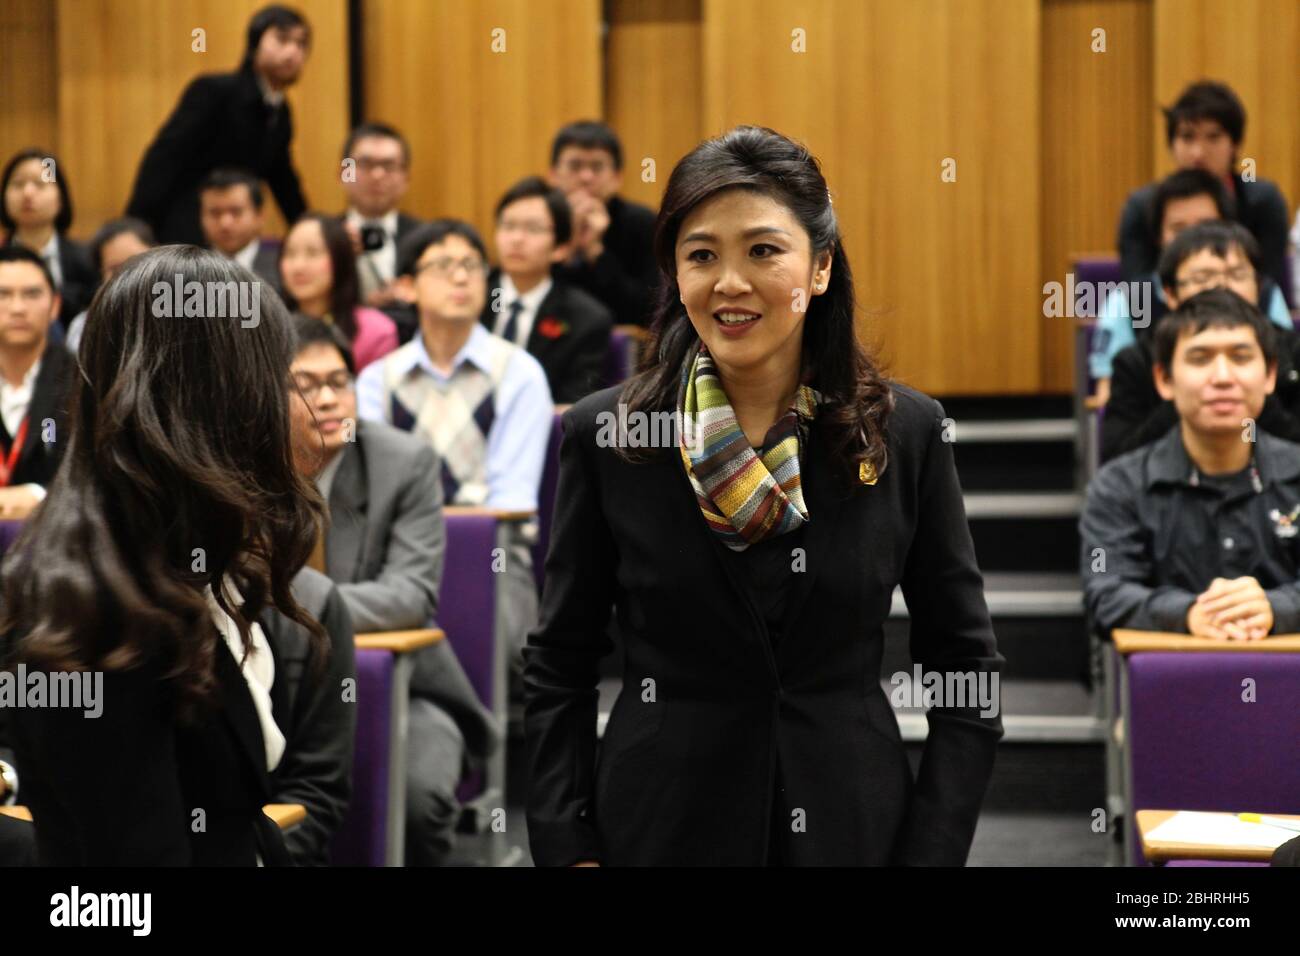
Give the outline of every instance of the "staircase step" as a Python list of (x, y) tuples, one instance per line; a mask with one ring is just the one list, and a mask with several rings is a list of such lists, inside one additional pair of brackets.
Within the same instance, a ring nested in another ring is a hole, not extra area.
[(1084, 500), (1083, 495), (1073, 491), (1016, 492), (969, 492), (964, 495), (964, 499), (968, 520), (1046, 518), (1077, 518), (1081, 512)]

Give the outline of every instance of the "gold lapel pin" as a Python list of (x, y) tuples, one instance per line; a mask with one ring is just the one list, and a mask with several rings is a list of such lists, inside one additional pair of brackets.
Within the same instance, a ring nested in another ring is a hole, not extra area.
[(878, 478), (877, 473), (874, 465), (868, 461), (861, 461), (859, 471), (859, 479), (862, 484), (869, 485), (876, 485)]

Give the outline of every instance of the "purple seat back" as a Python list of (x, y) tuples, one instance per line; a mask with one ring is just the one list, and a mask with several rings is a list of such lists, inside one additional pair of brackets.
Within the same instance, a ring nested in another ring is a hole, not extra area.
[(388, 802), (389, 751), (394, 658), (391, 652), (358, 648), (356, 652), (357, 703), (358, 707), (352, 783), (352, 795), (349, 809), (333, 841), (331, 857), (334, 865), (359, 866), (384, 866)]
[(20, 520), (0, 520), (0, 555), (6, 553), (20, 534), (24, 526), (24, 521)]
[(602, 388), (622, 383), (634, 372), (635, 340), (625, 332), (615, 328), (611, 331), (609, 346), (604, 363)]
[[(1129, 657), (1128, 745), (1132, 764), (1131, 810), (1164, 809), (1235, 812), (1294, 813), (1300, 810), (1300, 760), (1295, 759), (1300, 730), (1300, 654), (1252, 652), (1226, 653), (1138, 653)], [(1243, 680), (1254, 680), (1255, 702), (1243, 702)], [(1134, 840), (1136, 864), (1142, 863), (1139, 841)]]
[(535, 580), (540, 595), (544, 585), (546, 559), (558, 485), (559, 453), (562, 437), (562, 413), (555, 413), (553, 420), (538, 496), (538, 540), (532, 549)]
[[(1073, 270), (1075, 277), (1076, 289), (1081, 291), (1085, 283), (1095, 286), (1105, 283), (1114, 283), (1122, 280), (1122, 274), (1118, 258), (1113, 256), (1089, 257), (1075, 260)], [(1081, 310), (1076, 299), (1076, 315), (1083, 317), (1095, 317), (1093, 310)], [(1094, 298), (1095, 305), (1100, 306), (1100, 302)]]

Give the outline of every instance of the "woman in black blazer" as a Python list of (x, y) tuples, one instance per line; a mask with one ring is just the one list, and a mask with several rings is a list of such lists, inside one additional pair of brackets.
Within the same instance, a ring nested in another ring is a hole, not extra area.
[[(646, 367), (624, 386), (590, 395), (565, 414), (558, 493), (540, 622), (525, 648), (526, 725), (531, 771), (528, 822), (533, 858), (540, 864), (964, 864), (1002, 730), (997, 707), (945, 696), (935, 701), (919, 774), (913, 778), (889, 701), (881, 690), (882, 627), (898, 584), (911, 612), (911, 654), (927, 674), (964, 675), (996, 695), (1000, 666), (940, 404), (911, 389), (885, 381), (855, 339), (852, 280), (825, 181), (808, 151), (767, 128), (741, 127), (698, 147), (678, 164), (668, 184), (656, 229), (656, 254), (663, 278)], [(598, 660), (609, 651), (610, 607), (625, 654), (623, 687), (596, 751)], [(683, 423), (656, 447), (643, 447), (657, 433), (644, 427), (654, 412)]]
[(266, 865), (289, 862), (279, 831), (261, 812), (287, 743), (271, 714), (275, 663), (259, 616), (277, 612), (308, 629), (318, 661), (327, 653), (327, 635), (290, 594), (291, 579), (311, 554), (324, 504), (294, 469), (289, 432), (289, 368), (293, 347), (288, 314), (276, 297), (260, 298), (257, 313), (159, 316), (178, 276), (199, 289), (256, 288), (257, 276), (213, 252), (171, 245), (136, 256), (95, 296), (83, 341), (65, 457), (44, 500), (4, 560), (4, 620), (0, 624), (0, 657), (33, 671), (103, 674), (97, 718), (84, 715), (95, 706), (13, 709), (10, 715), (21, 799), (33, 813), (40, 862), (49, 865), (197, 864)]
[[(66, 234), (73, 222), (73, 210), (66, 170), (50, 152), (30, 147), (17, 153), (9, 159), (0, 175), (0, 226), (4, 229), (9, 244), (21, 244), (46, 260), (55, 279), (60, 298), (60, 319), (65, 330), (74, 317), (86, 309), (99, 283), (99, 278), (85, 246), (68, 238)], [(48, 258), (45, 251), (51, 242), (54, 255)], [(56, 266), (49, 258), (57, 259)]]

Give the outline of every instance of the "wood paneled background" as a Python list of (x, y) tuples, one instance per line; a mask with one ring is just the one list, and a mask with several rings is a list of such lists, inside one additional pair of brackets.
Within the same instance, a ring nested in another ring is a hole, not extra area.
[[(700, 140), (741, 122), (771, 126), (810, 145), (829, 179), (860, 290), (862, 332), (900, 377), (937, 394), (1058, 393), (1069, 389), (1072, 345), (1067, 321), (1042, 317), (1042, 282), (1064, 277), (1072, 253), (1112, 250), (1118, 209), (1128, 191), (1170, 168), (1158, 106), (1198, 77), (1220, 78), (1235, 86), (1250, 114), (1242, 156), (1256, 160), (1259, 175), (1277, 181), (1294, 207), (1300, 188), (1300, 3), (1281, 0), (358, 0), (361, 36), (348, 35), (348, 0), (296, 0), (313, 24), (314, 46), (303, 80), (291, 93), (296, 129), (295, 158), (312, 206), (340, 209), (339, 153), (350, 119), (348, 44), (360, 50), (363, 116), (397, 124), (411, 139), (415, 162), (407, 208), (415, 216), (461, 215), (486, 231), (497, 197), (516, 177), (544, 170), (553, 131), (571, 118), (604, 117), (619, 131), (626, 153), (624, 195), (654, 206), (674, 163)], [(84, 236), (123, 207), (142, 151), (192, 75), (236, 66), (253, 0), (0, 0), (0, 153), (42, 144), (62, 156), (78, 212), (73, 234)], [(207, 30), (207, 53), (191, 52), (191, 30)], [(956, 160), (956, 182), (941, 180), (943, 160)], [(1092, 49), (1097, 29), (1105, 31), (1105, 52)], [(644, 159), (654, 159), (654, 176), (642, 176)]]

